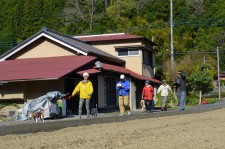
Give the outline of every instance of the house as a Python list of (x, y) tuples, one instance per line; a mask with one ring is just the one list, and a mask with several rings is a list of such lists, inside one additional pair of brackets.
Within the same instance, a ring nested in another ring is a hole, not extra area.
[(98, 35), (78, 36), (73, 37), (81, 40), (99, 49), (108, 53), (125, 61), (126, 61), (125, 66), (125, 68), (129, 69), (141, 75), (149, 77), (154, 78), (155, 58), (155, 53), (153, 47), (157, 45), (150, 40), (142, 36), (132, 35), (127, 34), (123, 33), (117, 33), (113, 34), (102, 34)]
[[(62, 34), (46, 28), (42, 28), (41, 30), (29, 38), (19, 44), (7, 52), (0, 56), (0, 101), (15, 100), (22, 102), (34, 99), (43, 95), (51, 91), (59, 91), (62, 93), (72, 93), (75, 86), (82, 78), (82, 74), (86, 72), (90, 73), (90, 79), (94, 86), (94, 93), (91, 102), (92, 107), (97, 104), (99, 108), (106, 108), (117, 107), (118, 103), (115, 87), (121, 73), (125, 74), (127, 79), (131, 81), (130, 102), (131, 108), (134, 109), (138, 108), (138, 103), (142, 94), (139, 90), (143, 87), (143, 80), (149, 80), (154, 83), (160, 83), (160, 81), (150, 77), (142, 75), (131, 69), (125, 69), (126, 61), (117, 56), (113, 55), (110, 52), (99, 49), (79, 39)], [(78, 106), (78, 96), (75, 99), (67, 100), (67, 106), (69, 113), (76, 113)]]
[(222, 72), (220, 75), (220, 79), (223, 80), (225, 80), (225, 72)]

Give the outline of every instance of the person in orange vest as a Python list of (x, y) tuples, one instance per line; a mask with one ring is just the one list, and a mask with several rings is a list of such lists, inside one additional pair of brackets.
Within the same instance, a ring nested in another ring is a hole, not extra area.
[(146, 80), (145, 83), (145, 85), (142, 92), (142, 99), (144, 99), (147, 112), (151, 112), (152, 110), (153, 102), (152, 104), (153, 100), (154, 92), (154, 88), (150, 85), (150, 81)]

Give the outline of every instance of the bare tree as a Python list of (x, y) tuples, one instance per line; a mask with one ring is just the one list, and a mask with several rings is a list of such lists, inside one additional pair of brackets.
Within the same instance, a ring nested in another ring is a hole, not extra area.
[(140, 14), (140, 12), (144, 7), (149, 0), (135, 0), (136, 10), (137, 8), (137, 14)]
[(204, 10), (203, 6), (204, 8), (204, 0), (187, 0), (188, 3), (192, 12), (198, 17), (201, 16)]
[(89, 25), (89, 29), (92, 30), (94, 20), (97, 18), (94, 14), (96, 10), (95, 3), (95, 2), (99, 0), (68, 0), (66, 6), (66, 7), (63, 12), (63, 18), (65, 19), (67, 23), (77, 23), (81, 21), (82, 21)]

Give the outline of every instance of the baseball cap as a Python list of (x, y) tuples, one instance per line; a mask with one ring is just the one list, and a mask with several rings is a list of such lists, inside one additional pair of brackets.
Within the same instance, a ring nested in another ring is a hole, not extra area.
[(126, 77), (123, 75), (124, 74), (120, 75), (120, 79), (124, 79)]
[(151, 81), (147, 80), (144, 82), (150, 84), (150, 82)]
[(166, 80), (162, 80), (162, 83), (168, 82)]
[(88, 76), (90, 75), (86, 72), (83, 73), (83, 78), (84, 76)]

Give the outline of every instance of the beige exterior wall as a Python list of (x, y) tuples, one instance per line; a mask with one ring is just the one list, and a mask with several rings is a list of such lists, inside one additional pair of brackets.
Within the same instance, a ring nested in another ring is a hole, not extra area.
[(142, 58), (141, 54), (142, 56), (141, 52), (142, 53), (140, 50), (140, 55), (138, 56), (131, 56), (119, 57), (122, 59), (125, 61), (126, 61), (126, 65), (125, 68), (130, 69), (130, 70), (139, 74), (142, 75)]
[(132, 46), (137, 45), (141, 45), (141, 42), (135, 42), (133, 43), (122, 43), (110, 44), (106, 44), (92, 45), (93, 46), (99, 49), (108, 53), (112, 55), (117, 56), (117, 52), (115, 50), (115, 46), (121, 46), (134, 45)]
[[(150, 77), (154, 77), (154, 71), (149, 65), (143, 64), (143, 54), (141, 49), (139, 55), (140, 56), (129, 56), (119, 57), (120, 58), (126, 61), (126, 68), (131, 70), (141, 75), (147, 76)], [(138, 46), (142, 45), (146, 46), (147, 49), (151, 50), (154, 48), (151, 46), (147, 44), (149, 43), (141, 42), (124, 42), (122, 43), (106, 44), (102, 43), (97, 45), (98, 44), (91, 45), (93, 46), (108, 53), (117, 57), (118, 57), (118, 54), (118, 53), (115, 49), (115, 47), (132, 46)], [(155, 66), (155, 56), (153, 53), (153, 66)]]
[(24, 82), (12, 83), (8, 82), (10, 83), (7, 83), (3, 85), (0, 86), (0, 100), (5, 99), (3, 100), (14, 99), (22, 99), (24, 98), (24, 94), (25, 86)]
[[(140, 55), (138, 56), (133, 56), (119, 57), (120, 58), (126, 61), (126, 66), (125, 66), (126, 68), (131, 70), (137, 73), (142, 75), (142, 53), (140, 50)], [(117, 57), (118, 57), (118, 53), (117, 52), (116, 50), (115, 52), (115, 47), (118, 46), (128, 46), (128, 45), (130, 46), (141, 45), (141, 42), (135, 42), (133, 43), (118, 43), (116, 44), (94, 45), (93, 46), (108, 53)]]
[(25, 52), (17, 54), (17, 57), (14, 58), (18, 59), (33, 58), (47, 57), (51, 57), (64, 56), (76, 55), (75, 52), (74, 52), (67, 50), (66, 51), (66, 47), (64, 47), (49, 40), (45, 39), (41, 39), (38, 41), (33, 43), (27, 47), (23, 50)]
[(45, 80), (37, 81), (27, 82), (26, 87), (27, 87), (25, 97), (25, 99), (34, 99), (41, 96), (46, 94), (48, 92), (54, 91), (58, 91), (62, 93), (63, 93), (64, 89), (64, 83), (63, 79), (58, 79), (60, 80)]
[(47, 92), (54, 91), (58, 91), (63, 92), (64, 87), (64, 83), (63, 79), (59, 79), (61, 80), (49, 80), (35, 81), (17, 82), (12, 82), (5, 84), (2, 86), (0, 86), (1, 90), (0, 91), (0, 99), (16, 99), (27, 100), (34, 99), (41, 96), (46, 94)]

